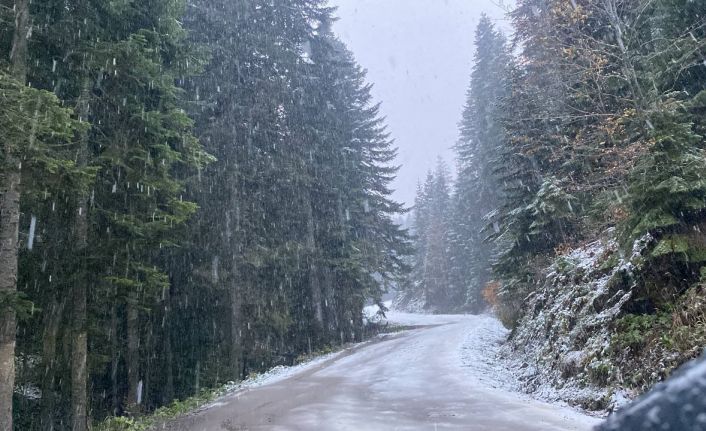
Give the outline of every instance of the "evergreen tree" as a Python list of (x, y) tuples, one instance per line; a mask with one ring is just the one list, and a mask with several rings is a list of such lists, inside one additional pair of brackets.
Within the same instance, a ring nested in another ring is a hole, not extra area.
[(32, 13), (29, 2), (21, 1), (14, 4), (12, 25), (6, 27), (9, 31), (3, 31), (2, 45), (7, 48), (9, 63), (0, 62), (0, 84), (2, 88), (2, 111), (3, 145), (0, 163), (0, 290), (0, 380), (2, 387), (0, 391), (0, 429), (13, 430), (13, 389), (15, 385), (15, 364), (16, 326), (18, 318), (26, 320), (31, 317), (34, 305), (25, 292), (18, 291), (21, 269), (18, 265), (18, 250), (22, 244), (31, 249), (35, 242), (36, 215), (31, 217), (30, 229), (24, 244), (20, 242), (19, 228), (22, 220), (21, 210), (47, 199), (50, 194), (56, 196), (64, 185), (73, 183), (78, 190), (86, 190), (85, 177), (87, 173), (71, 158), (76, 147), (72, 144), (72, 135), (81, 129), (81, 124), (71, 118), (71, 111), (63, 107), (54, 94), (31, 87), (27, 82), (30, 59), (29, 44), (31, 32)]
[(488, 218), (498, 252), (493, 270), (500, 281), (500, 312), (506, 324), (513, 325), (522, 307), (523, 298), (533, 290), (536, 280), (533, 262), (553, 254), (556, 245), (571, 243), (584, 236), (592, 236), (609, 226), (620, 225), (626, 245), (648, 233), (662, 238), (654, 252), (661, 262), (681, 260), (690, 253), (694, 262), (686, 272), (674, 265), (673, 271), (691, 280), (698, 264), (698, 247), (688, 246), (684, 229), (696, 220), (697, 206), (701, 176), (695, 167), (700, 159), (700, 130), (691, 103), (703, 66), (692, 55), (704, 42), (693, 19), (682, 16), (684, 8), (691, 9), (692, 17), (699, 16), (699, 7), (681, 2), (656, 4), (639, 0), (624, 2), (617, 8), (615, 2), (556, 2), (549, 0), (520, 1), (512, 14), (517, 42), (522, 48), (521, 61), (512, 67), (501, 116), (506, 137), (498, 158), (491, 164), (504, 188), (500, 205)]
[(490, 254), (484, 241), (485, 216), (498, 206), (501, 190), (493, 164), (499, 156), (504, 132), (500, 119), (500, 101), (505, 97), (509, 57), (503, 36), (497, 31), (489, 18), (484, 15), (477, 26), (475, 42), (476, 51), (474, 68), (460, 127), (460, 139), (456, 147), (457, 154), (458, 176), (453, 198), (453, 216), (451, 240), (453, 269), (451, 277), (457, 301), (465, 302), (468, 309), (477, 312), (482, 310), (481, 289), (490, 279)]
[(434, 311), (448, 311), (459, 305), (451, 287), (449, 273), (451, 260), (449, 242), (451, 231), (450, 217), (451, 213), (450, 179), (447, 168), (443, 160), (439, 158), (435, 170), (429, 173), (423, 186), (418, 187), (417, 197), (415, 203), (413, 229), (415, 237), (415, 253), (413, 263), (413, 270), (405, 293), (404, 306)]

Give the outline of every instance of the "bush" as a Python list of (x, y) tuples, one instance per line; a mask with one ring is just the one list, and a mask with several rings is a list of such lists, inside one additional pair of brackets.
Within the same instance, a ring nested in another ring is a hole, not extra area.
[(138, 419), (125, 417), (112, 417), (99, 424), (96, 428), (97, 431), (146, 431), (150, 426), (143, 421)]
[(649, 339), (655, 337), (656, 334), (663, 334), (669, 326), (671, 322), (671, 317), (669, 313), (662, 312), (657, 314), (628, 314), (619, 319), (615, 323), (615, 331), (611, 341), (611, 348), (617, 351), (628, 349), (633, 353), (645, 347)]
[(482, 292), (482, 295), (485, 301), (496, 311), (500, 303), (499, 296), (499, 292), (502, 285), (497, 281), (489, 281), (485, 286)]

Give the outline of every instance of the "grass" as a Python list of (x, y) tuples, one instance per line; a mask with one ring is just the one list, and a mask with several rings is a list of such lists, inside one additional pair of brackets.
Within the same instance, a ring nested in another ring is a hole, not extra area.
[(198, 394), (183, 400), (175, 400), (170, 404), (160, 408), (148, 415), (133, 417), (111, 417), (98, 424), (94, 429), (96, 431), (146, 431), (163, 422), (191, 412), (198, 409), (220, 397), (232, 390), (232, 384), (227, 384), (215, 389), (203, 390)]
[(612, 335), (610, 353), (614, 360), (620, 362), (624, 372), (622, 378), (625, 384), (634, 389), (645, 390), (670, 375), (673, 370), (685, 362), (698, 356), (706, 343), (706, 287), (703, 282), (690, 288), (684, 294), (653, 314), (627, 314), (615, 322), (614, 331)]

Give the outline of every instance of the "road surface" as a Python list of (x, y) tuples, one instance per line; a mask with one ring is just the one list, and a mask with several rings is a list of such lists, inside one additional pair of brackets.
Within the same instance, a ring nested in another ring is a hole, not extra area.
[(379, 338), (355, 347), (327, 360), (305, 367), (299, 372), (260, 386), (242, 390), (221, 399), (199, 412), (164, 425), (160, 429), (174, 431), (316, 430), (321, 431), (468, 430), (515, 431), (589, 430), (599, 421), (570, 409), (530, 400), (525, 396), (493, 387), (493, 373), (469, 365), (467, 361), (480, 362), (488, 347), (469, 345), (467, 336), (487, 324), (489, 317), (461, 316), (424, 316), (395, 313), (392, 319), (405, 324), (425, 325), (420, 328)]

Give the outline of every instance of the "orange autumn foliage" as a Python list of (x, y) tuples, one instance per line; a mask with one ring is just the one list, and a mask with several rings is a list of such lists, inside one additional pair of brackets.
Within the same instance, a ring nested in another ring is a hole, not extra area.
[(500, 282), (496, 281), (489, 281), (485, 286), (483, 290), (482, 295), (486, 302), (490, 305), (495, 309), (497, 308), (500, 302), (499, 297), (499, 291), (501, 286)]

